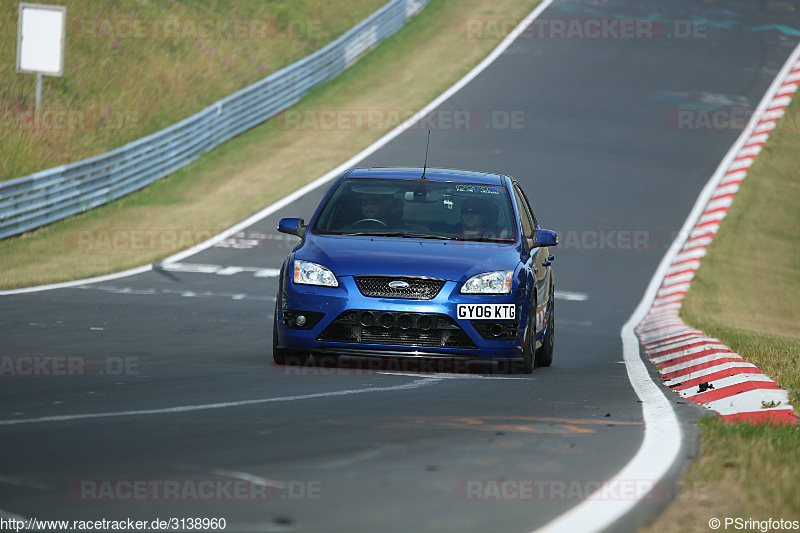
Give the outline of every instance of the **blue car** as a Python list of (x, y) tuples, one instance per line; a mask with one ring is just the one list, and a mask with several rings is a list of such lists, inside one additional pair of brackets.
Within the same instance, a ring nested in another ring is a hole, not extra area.
[(404, 168), (359, 168), (347, 170), (334, 183), (307, 225), (302, 218), (282, 218), (277, 230), (302, 238), (282, 265), (273, 330), (273, 358), (277, 364), (304, 364), (309, 356), (324, 357), (354, 356), (486, 363), (503, 371), (530, 373), (534, 366), (548, 366), (552, 363), (554, 340), (554, 282), (549, 247), (558, 244), (557, 233), (541, 228), (519, 183), (504, 175), (459, 170)]

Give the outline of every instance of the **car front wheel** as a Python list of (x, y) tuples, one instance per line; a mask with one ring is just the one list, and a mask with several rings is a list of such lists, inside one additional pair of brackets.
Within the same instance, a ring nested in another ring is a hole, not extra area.
[(532, 373), (535, 355), (535, 327), (531, 317), (529, 319), (525, 334), (523, 349), (522, 353), (523, 357), (521, 361), (517, 360), (508, 361), (506, 371), (511, 374), (528, 374)]

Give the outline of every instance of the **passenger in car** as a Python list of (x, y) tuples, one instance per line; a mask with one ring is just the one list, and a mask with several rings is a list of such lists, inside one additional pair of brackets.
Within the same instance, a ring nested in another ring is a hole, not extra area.
[(504, 230), (496, 223), (498, 208), (491, 200), (473, 197), (465, 199), (461, 207), (461, 222), (454, 227), (453, 233), (466, 237), (504, 237)]

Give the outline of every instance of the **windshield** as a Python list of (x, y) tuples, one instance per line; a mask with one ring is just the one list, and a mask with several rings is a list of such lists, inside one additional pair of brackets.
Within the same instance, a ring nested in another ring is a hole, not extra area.
[(415, 180), (399, 180), (354, 178), (342, 180), (323, 206), (311, 230), (321, 234), (378, 235), (404, 237), (513, 242), (517, 235), (507, 189), (502, 186)]

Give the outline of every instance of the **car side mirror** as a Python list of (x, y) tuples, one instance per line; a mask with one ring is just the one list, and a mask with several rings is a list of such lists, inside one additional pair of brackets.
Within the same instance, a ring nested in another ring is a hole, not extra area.
[(558, 236), (556, 232), (548, 229), (536, 229), (534, 232), (532, 241), (532, 248), (548, 246), (558, 246)]
[(302, 238), (307, 227), (304, 223), (304, 219), (296, 217), (287, 217), (280, 220), (277, 228), (279, 232), (294, 235)]

